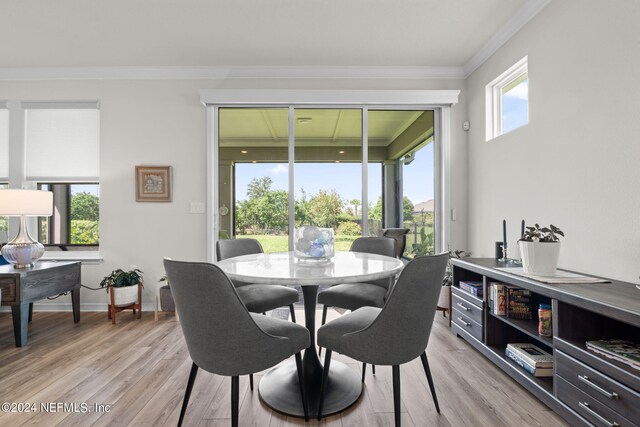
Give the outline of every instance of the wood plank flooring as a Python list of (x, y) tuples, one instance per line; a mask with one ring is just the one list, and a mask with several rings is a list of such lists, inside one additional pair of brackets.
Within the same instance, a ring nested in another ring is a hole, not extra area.
[[(22, 348), (15, 348), (10, 313), (0, 313), (0, 402), (36, 403), (36, 411), (19, 413), (0, 412), (0, 426), (176, 426), (191, 363), (179, 323), (169, 314), (163, 314), (158, 322), (153, 322), (153, 313), (143, 313), (142, 321), (119, 313), (115, 327), (109, 322), (105, 313), (82, 313), (80, 324), (73, 324), (71, 313), (35, 313), (29, 329), (29, 345)], [(419, 358), (401, 367), (402, 409), (402, 426), (566, 426), (561, 419), (462, 340), (451, 335), (445, 319), (438, 312), (427, 351), (441, 407), (441, 415), (436, 413)], [(287, 417), (272, 411), (260, 402), (257, 391), (249, 391), (248, 376), (240, 378), (240, 426), (276, 427), (314, 425), (351, 427), (392, 426), (394, 421), (391, 375), (391, 368), (378, 366), (375, 377), (368, 368), (364, 392), (359, 402), (347, 410), (318, 422)], [(185, 421), (186, 426), (213, 427), (230, 425), (230, 379), (201, 371), (195, 383)], [(359, 372), (361, 364), (336, 354), (335, 359), (344, 362)], [(76, 404), (75, 412), (63, 407), (57, 407), (55, 403)], [(96, 411), (94, 404), (109, 405), (109, 411)], [(48, 413), (43, 410), (41, 403), (53, 404)], [(301, 309), (296, 317), (300, 323), (305, 318)], [(330, 309), (329, 319), (341, 315)], [(261, 373), (255, 376), (256, 384), (263, 377)]]

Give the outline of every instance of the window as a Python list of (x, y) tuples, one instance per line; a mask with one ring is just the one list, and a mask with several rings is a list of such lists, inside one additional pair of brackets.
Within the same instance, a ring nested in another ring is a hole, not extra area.
[[(95, 250), (89, 246), (98, 246), (99, 208), (99, 130), (100, 118), (99, 103), (95, 101), (44, 101), (40, 102), (11, 100), (0, 104), (0, 189), (3, 182), (11, 182), (12, 188), (39, 189), (54, 192), (54, 211), (52, 216), (38, 219), (38, 240), (44, 244), (58, 246), (58, 250), (68, 250), (75, 246), (82, 250)], [(13, 115), (24, 117), (24, 132), (8, 132)], [(17, 230), (6, 230), (12, 226), (0, 217), (0, 244), (6, 234), (15, 235)], [(15, 149), (9, 163), (8, 152)], [(20, 157), (15, 159), (15, 153), (19, 153)]]
[(99, 242), (98, 230), (99, 226), (99, 185), (95, 183), (73, 184), (57, 183), (55, 184), (40, 184), (38, 188), (45, 191), (52, 191), (54, 203), (53, 215), (47, 218), (42, 216), (39, 221), (39, 241), (44, 244), (59, 246), (62, 250), (67, 250), (70, 246), (97, 246)]
[(529, 116), (528, 99), (528, 74), (527, 57), (525, 57), (497, 78), (486, 87), (487, 109), (487, 141), (525, 125), (528, 123)]

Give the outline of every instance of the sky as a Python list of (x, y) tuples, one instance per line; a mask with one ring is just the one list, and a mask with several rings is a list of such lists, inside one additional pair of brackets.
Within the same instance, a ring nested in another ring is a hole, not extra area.
[(516, 86), (504, 94), (502, 99), (503, 129), (504, 133), (508, 132), (527, 123), (528, 121), (528, 80), (525, 81)]
[[(344, 200), (361, 199), (361, 165), (357, 163), (295, 163), (294, 178), (296, 192), (295, 197), (300, 199), (302, 186), (309, 197), (317, 193), (321, 190), (336, 190)], [(433, 143), (416, 152), (416, 159), (409, 165), (404, 165), (404, 193), (414, 204), (433, 199), (434, 190), (433, 177)], [(236, 200), (242, 200), (246, 198), (246, 191), (248, 183), (253, 179), (268, 176), (273, 180), (272, 189), (288, 190), (288, 165), (280, 163), (236, 163)], [(370, 163), (368, 168), (369, 184), (369, 201), (373, 206), (382, 192), (382, 167), (380, 163)]]

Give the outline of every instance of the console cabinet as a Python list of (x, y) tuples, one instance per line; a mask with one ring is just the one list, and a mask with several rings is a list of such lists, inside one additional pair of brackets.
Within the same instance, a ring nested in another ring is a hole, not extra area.
[[(634, 284), (617, 281), (593, 284), (547, 284), (496, 269), (509, 266), (492, 259), (467, 259), (453, 259), (452, 316), (451, 333), (463, 338), (572, 425), (619, 426), (640, 426), (640, 370), (631, 367), (587, 350), (585, 341), (607, 339), (625, 339), (640, 342), (640, 290)], [(489, 307), (489, 286), (490, 282), (500, 282), (508, 286), (529, 290), (532, 315), (532, 320), (522, 320), (493, 314)], [(517, 342), (532, 343), (552, 354), (554, 358), (554, 375), (550, 377), (533, 377), (504, 355), (507, 344)], [(548, 304), (552, 306), (553, 337), (545, 337), (538, 334), (537, 304)], [(482, 282), (483, 296), (477, 297), (460, 288), (460, 281)]]

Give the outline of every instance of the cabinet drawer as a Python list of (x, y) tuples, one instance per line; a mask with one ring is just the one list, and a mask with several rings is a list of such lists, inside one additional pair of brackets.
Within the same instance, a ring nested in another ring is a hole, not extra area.
[(457, 296), (479, 307), (483, 308), (483, 300), (481, 297), (477, 297), (463, 290), (456, 286), (452, 286), (452, 294)]
[(623, 414), (630, 419), (640, 419), (640, 395), (631, 389), (560, 351), (554, 351), (555, 358), (556, 374), (559, 375), (574, 386), (598, 401), (617, 412)]
[(452, 307), (458, 311), (464, 314), (479, 324), (483, 324), (483, 309), (472, 303), (462, 298), (456, 294), (452, 294)]
[(482, 325), (476, 322), (470, 318), (465, 314), (457, 310), (454, 305), (452, 313), (452, 321), (461, 328), (463, 329), (477, 339), (482, 342), (483, 340)]
[(17, 298), (16, 285), (16, 281), (13, 279), (8, 279), (4, 278), (0, 280), (1, 302), (12, 303), (16, 302)]
[(596, 426), (603, 427), (619, 426), (624, 427), (628, 426), (635, 427), (639, 426), (622, 415), (614, 411), (594, 398), (575, 387), (561, 377), (557, 375), (554, 380), (556, 389), (557, 397), (580, 415)]

